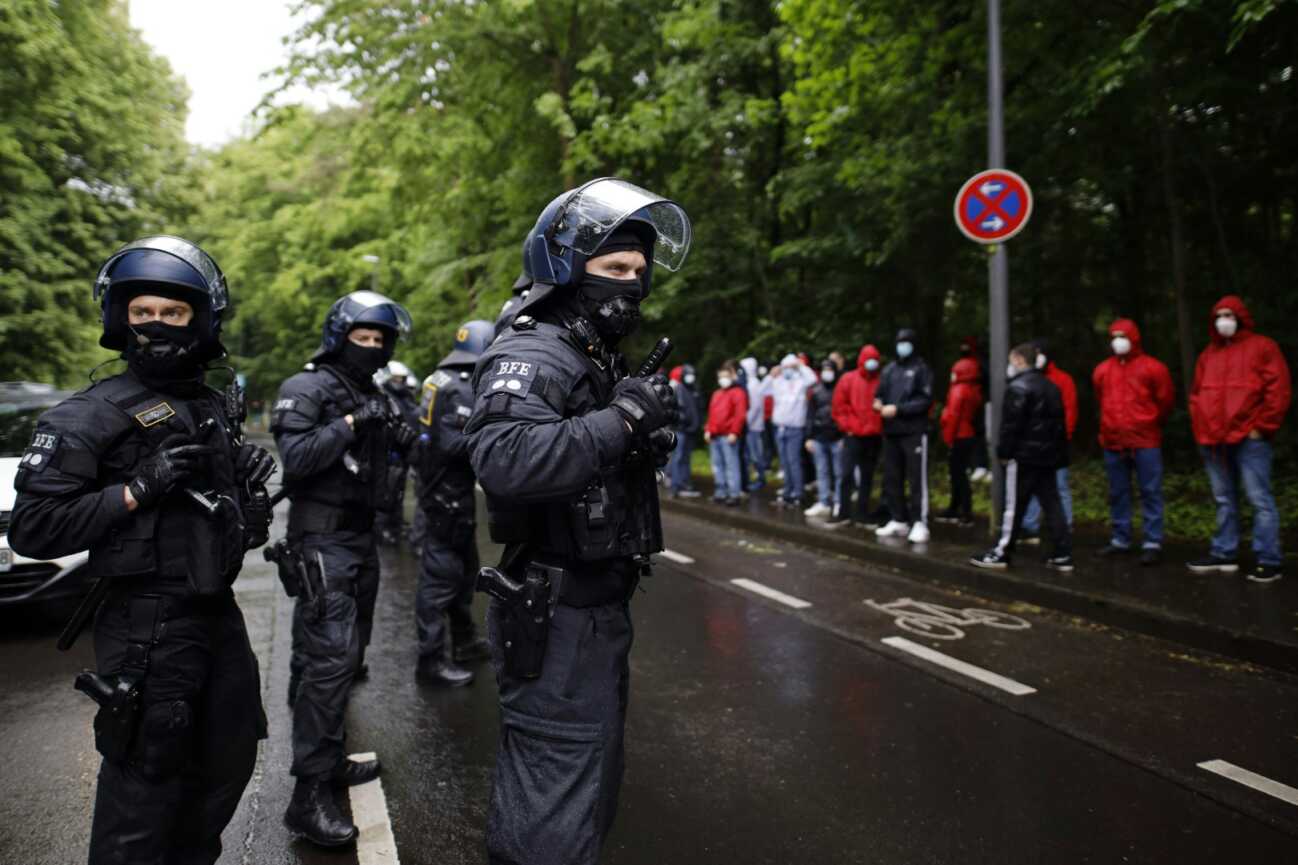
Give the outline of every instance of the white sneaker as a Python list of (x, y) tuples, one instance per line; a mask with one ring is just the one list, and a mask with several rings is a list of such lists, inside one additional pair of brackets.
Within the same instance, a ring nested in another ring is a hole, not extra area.
[(916, 522), (911, 528), (908, 537), (908, 541), (913, 544), (927, 543), (930, 539), (930, 532), (925, 523), (921, 522)]
[(808, 517), (818, 517), (830, 514), (832, 511), (831, 507), (823, 503), (818, 502), (804, 511), (804, 515)]
[(902, 538), (907, 537), (910, 530), (910, 526), (902, 522), (892, 520), (883, 526), (875, 530), (876, 537), (895, 537)]
[(970, 480), (974, 482), (981, 482), (985, 480), (989, 480), (991, 476), (991, 472), (985, 468), (980, 467), (973, 470), (970, 476)]

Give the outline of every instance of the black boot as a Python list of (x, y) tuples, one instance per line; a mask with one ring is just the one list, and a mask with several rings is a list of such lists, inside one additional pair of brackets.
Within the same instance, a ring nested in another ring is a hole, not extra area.
[(291, 710), (295, 705), (300, 685), (300, 680), (296, 677), (291, 676), (288, 685), (287, 704)]
[(486, 640), (479, 638), (455, 642), (452, 655), (455, 664), (462, 664), (490, 658), (490, 651)]
[(358, 831), (354, 824), (342, 816), (335, 801), (328, 775), (321, 777), (297, 780), (292, 798), (284, 817), (285, 826), (316, 844), (326, 847), (339, 847), (353, 842), (358, 837)]
[(422, 682), (435, 685), (455, 687), (467, 685), (473, 682), (475, 674), (471, 671), (445, 660), (421, 659), (417, 667), (416, 676)]
[(345, 787), (361, 785), (373, 780), (379, 776), (381, 769), (380, 763), (377, 759), (365, 761), (357, 761), (350, 759), (344, 759), (335, 769), (331, 777), (332, 784), (336, 787)]

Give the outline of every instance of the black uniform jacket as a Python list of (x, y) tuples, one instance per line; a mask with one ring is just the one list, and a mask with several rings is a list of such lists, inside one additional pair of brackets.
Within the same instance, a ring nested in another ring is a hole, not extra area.
[(1020, 373), (1009, 382), (1004, 399), (1000, 437), (997, 446), (997, 455), (1002, 459), (1012, 459), (1024, 464), (1054, 469), (1067, 464), (1067, 442), (1064, 409), (1059, 389), (1037, 369), (1030, 369)]

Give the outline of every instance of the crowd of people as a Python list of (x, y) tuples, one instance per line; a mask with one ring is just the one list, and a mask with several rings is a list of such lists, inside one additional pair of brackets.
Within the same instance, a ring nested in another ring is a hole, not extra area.
[[(1072, 572), (1073, 507), (1069, 473), (1071, 444), (1079, 418), (1078, 384), (1057, 362), (1048, 340), (1036, 339), (1013, 348), (1004, 372), (1008, 384), (1000, 418), (989, 417), (991, 365), (972, 337), (961, 341), (944, 400), (938, 401), (932, 369), (919, 352), (917, 332), (903, 327), (896, 335), (890, 362), (874, 344), (862, 346), (852, 369), (837, 351), (816, 363), (805, 353), (790, 353), (769, 367), (754, 357), (721, 363), (705, 410), (697, 371), (689, 364), (676, 367), (670, 377), (683, 411), (667, 478), (673, 497), (700, 497), (691, 481), (690, 460), (700, 432), (709, 448), (716, 502), (731, 507), (766, 486), (778, 459), (776, 508), (802, 507), (811, 524), (829, 529), (860, 525), (882, 538), (904, 538), (917, 545), (930, 541), (930, 521), (974, 527), (972, 483), (989, 478), (989, 455), (1004, 465), (1004, 503), (996, 545), (970, 559), (976, 567), (1008, 568), (1018, 547), (1049, 537), (1048, 568)], [(1289, 370), (1277, 342), (1257, 332), (1244, 301), (1232, 294), (1211, 307), (1209, 342), (1198, 358), (1188, 396), (1190, 421), (1216, 505), (1216, 525), (1207, 554), (1186, 563), (1193, 572), (1232, 574), (1240, 572), (1240, 494), (1253, 508), (1253, 560), (1247, 579), (1269, 583), (1283, 576), (1279, 515), (1271, 485), (1272, 444), (1292, 400)], [(1098, 437), (1109, 487), (1110, 529), (1099, 557), (1135, 556), (1144, 567), (1160, 563), (1164, 538), (1162, 433), (1177, 400), (1168, 367), (1144, 350), (1137, 322), (1121, 317), (1108, 327), (1109, 356), (1092, 371), (1091, 382), (1099, 414)], [(951, 496), (947, 507), (930, 515), (930, 431), (935, 425), (946, 447)], [(882, 461), (880, 499), (872, 502), (875, 473)], [(1140, 534), (1134, 526), (1134, 502), (1140, 498)], [(994, 453), (987, 446), (988, 425), (994, 426)]]

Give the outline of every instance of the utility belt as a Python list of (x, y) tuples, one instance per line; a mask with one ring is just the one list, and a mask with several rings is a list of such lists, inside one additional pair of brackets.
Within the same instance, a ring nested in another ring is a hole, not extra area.
[[(507, 548), (499, 568), (485, 567), (478, 572), (476, 588), (501, 601), (501, 633), (504, 644), (505, 668), (510, 675), (525, 679), (539, 678), (543, 670), (550, 621), (558, 604), (575, 608), (585, 608), (628, 602), (638, 586), (641, 578), (651, 574), (651, 565), (647, 556), (606, 562), (598, 570), (579, 564), (573, 570), (571, 562), (548, 563), (544, 554), (520, 566), (515, 564), (524, 555), (518, 548)], [(523, 578), (519, 582), (507, 575), (510, 570), (520, 570)]]
[(290, 507), (288, 530), (289, 536), (295, 536), (305, 533), (329, 533), (339, 531), (364, 532), (372, 530), (374, 521), (374, 512), (372, 508), (360, 505), (348, 507), (320, 502), (312, 499), (295, 496)]

